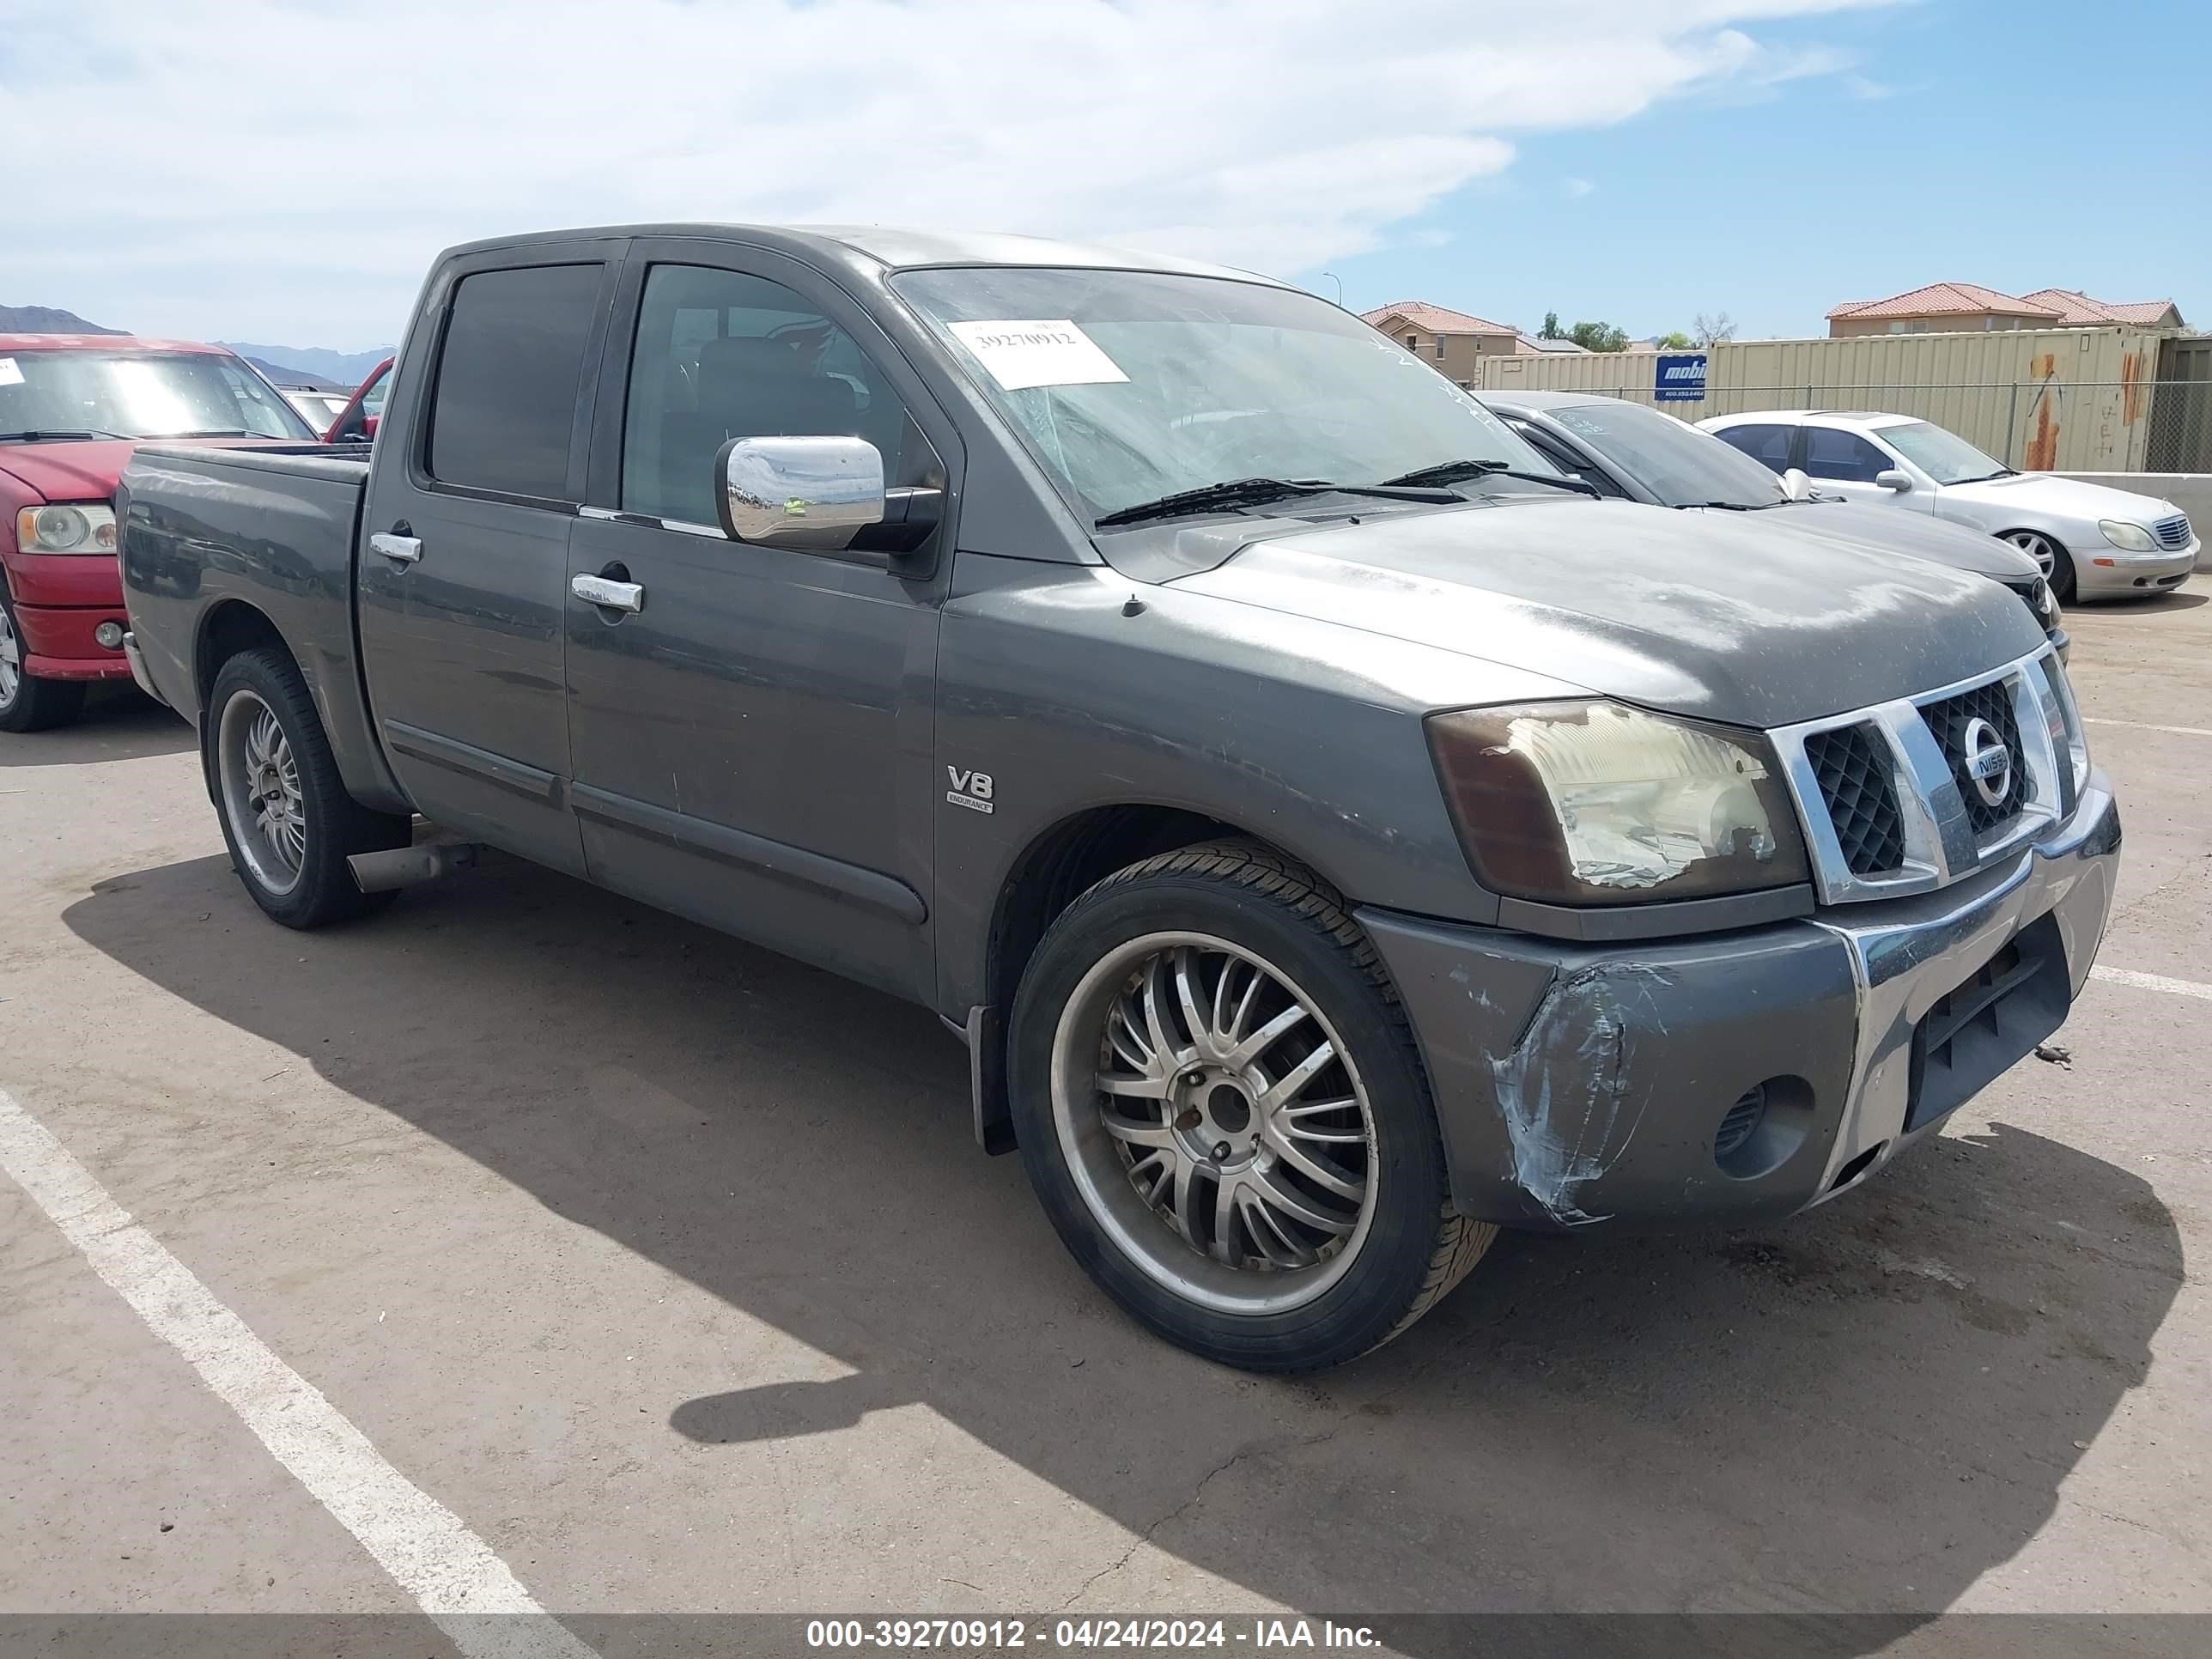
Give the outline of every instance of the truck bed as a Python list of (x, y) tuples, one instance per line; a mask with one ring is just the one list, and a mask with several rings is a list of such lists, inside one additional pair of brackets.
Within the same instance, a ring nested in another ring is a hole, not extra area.
[(197, 725), (205, 687), (201, 682), (202, 642), (218, 628), (272, 626), (295, 659), (323, 717), (343, 776), (366, 799), (386, 797), (394, 789), (369, 726), (356, 644), (354, 584), (360, 516), (368, 475), (368, 446), (287, 445), (233, 448), (149, 445), (136, 451), (116, 492), (123, 583), (134, 640), (159, 695)]

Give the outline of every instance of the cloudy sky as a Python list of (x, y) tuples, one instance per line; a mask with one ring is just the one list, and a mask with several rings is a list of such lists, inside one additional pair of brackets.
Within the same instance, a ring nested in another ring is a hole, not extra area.
[[(1548, 307), (1650, 333), (1725, 308), (1757, 332), (1816, 332), (1826, 306), (1946, 277), (2180, 298), (2210, 262), (2194, 224), (2179, 243), (2112, 232), (2130, 192), (2158, 215), (2165, 168), (2114, 165), (2112, 141), (2203, 143), (2151, 83), (2173, 75), (2173, 100), (2196, 101), (2177, 52), (2116, 44), (2086, 84), (2028, 15), (2057, 0), (380, 0), (357, 4), (240, 0), (0, 0), (0, 113), (12, 232), (0, 241), (0, 303), (52, 305), (139, 331), (362, 349), (394, 337), (429, 256), (447, 243), (523, 228), (660, 220), (877, 221), (1030, 231), (1168, 248), (1288, 276), (1358, 308), (1416, 295), (1533, 328)], [(2166, 30), (2206, 31), (2156, 5)], [(2029, 210), (2023, 190), (2067, 196)]]

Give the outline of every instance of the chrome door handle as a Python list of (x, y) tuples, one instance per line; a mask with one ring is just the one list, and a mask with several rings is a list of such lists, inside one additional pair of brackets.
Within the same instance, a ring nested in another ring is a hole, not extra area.
[(613, 580), (598, 575), (579, 574), (572, 578), (571, 588), (575, 596), (598, 606), (634, 613), (641, 611), (644, 596), (643, 586), (639, 584)]
[(412, 563), (419, 561), (422, 556), (422, 544), (419, 538), (378, 532), (369, 538), (369, 545), (372, 550), (398, 562)]

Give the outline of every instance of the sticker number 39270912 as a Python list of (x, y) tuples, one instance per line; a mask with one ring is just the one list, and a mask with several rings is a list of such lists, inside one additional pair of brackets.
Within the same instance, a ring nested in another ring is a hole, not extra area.
[(1066, 319), (962, 321), (950, 323), (948, 329), (1006, 391), (1047, 386), (1127, 382), (1128, 377), (1077, 324)]

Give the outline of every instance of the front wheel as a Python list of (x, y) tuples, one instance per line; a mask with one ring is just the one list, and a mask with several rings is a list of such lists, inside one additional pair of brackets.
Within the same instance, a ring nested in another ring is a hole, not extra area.
[(201, 721), (203, 754), (224, 837), (238, 873), (252, 898), (273, 920), (302, 930), (363, 915), (389, 901), (391, 894), (363, 894), (346, 862), (355, 854), (404, 847), (412, 833), (410, 819), (367, 810), (347, 795), (308, 692), (295, 665), (281, 652), (263, 648), (234, 656), (219, 670)]
[(1472, 1267), (1497, 1231), (1452, 1212), (1437, 1122), (1413, 1036), (1372, 949), (1337, 898), (1312, 878), (1255, 843), (1223, 842), (1165, 854), (1109, 876), (1062, 914), (1040, 945), (1018, 995), (1011, 1040), (1017, 1132), (1031, 1182), (1064, 1242), (1099, 1285), (1137, 1320), (1206, 1358), (1259, 1371), (1297, 1371), (1338, 1364), (1387, 1341), (1425, 1312)]
[(2029, 555), (2049, 580), (2054, 595), (2061, 604), (2070, 605), (2075, 601), (2076, 590), (2075, 574), (2072, 560), (2065, 549), (2057, 540), (2041, 533), (2025, 529), (2007, 532), (2001, 538)]
[(86, 687), (82, 682), (58, 681), (33, 677), (23, 668), (27, 648), (17, 623), (12, 602), (0, 586), (0, 732), (30, 732), (66, 724), (76, 717), (85, 701)]

